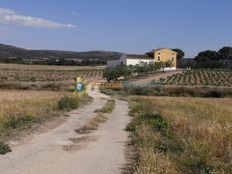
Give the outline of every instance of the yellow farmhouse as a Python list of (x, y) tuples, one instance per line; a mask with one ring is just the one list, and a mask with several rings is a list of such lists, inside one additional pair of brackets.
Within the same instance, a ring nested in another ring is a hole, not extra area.
[(166, 48), (163, 48), (159, 49), (153, 50), (152, 55), (153, 55), (152, 57), (154, 58), (154, 62), (161, 62), (159, 61), (163, 62), (172, 61), (172, 66), (175, 67), (177, 66), (177, 52), (174, 51), (170, 49)]
[(162, 48), (158, 49), (154, 49), (154, 50), (143, 55), (129, 54), (123, 54), (119, 60), (111, 60), (107, 62), (107, 67), (111, 68), (115, 67), (119, 65), (128, 65), (126, 66), (133, 65), (140, 65), (144, 63), (151, 64), (157, 62), (164, 62), (164, 63), (168, 61), (172, 62), (172, 64), (170, 67), (166, 67), (165, 69), (166, 71), (171, 70), (176, 70), (177, 66), (177, 52), (167, 48)]

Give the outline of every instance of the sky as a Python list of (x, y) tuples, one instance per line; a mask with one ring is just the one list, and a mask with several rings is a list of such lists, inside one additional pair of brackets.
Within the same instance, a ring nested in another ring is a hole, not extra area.
[(100, 50), (142, 54), (153, 49), (162, 47), (175, 48), (180, 48), (184, 50), (187, 57), (195, 57), (197, 53), (203, 50), (218, 50), (224, 46), (232, 46), (232, 0), (0, 0), (0, 43), (13, 45), (30, 49), (44, 49), (67, 50), (79, 51)]

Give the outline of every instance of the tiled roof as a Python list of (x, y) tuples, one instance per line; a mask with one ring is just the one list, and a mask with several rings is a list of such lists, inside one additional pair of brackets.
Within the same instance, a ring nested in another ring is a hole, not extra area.
[(173, 49), (165, 48), (160, 48), (152, 50), (154, 51), (157, 52), (155, 51), (160, 51), (164, 49), (167, 49), (172, 51), (173, 52), (177, 52), (172, 50)]
[(154, 59), (150, 57), (149, 57), (146, 55), (130, 54), (126, 54), (125, 56), (129, 59)]

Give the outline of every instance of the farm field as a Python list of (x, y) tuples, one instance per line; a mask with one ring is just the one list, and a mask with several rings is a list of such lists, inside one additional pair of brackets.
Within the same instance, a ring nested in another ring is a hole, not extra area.
[(101, 69), (105, 67), (99, 66), (94, 66), (96, 67), (88, 66), (63, 66), (47, 65), (31, 65), (15, 64), (0, 64), (0, 69), (11, 69), (28, 70), (84, 70)]
[(96, 79), (101, 79), (102, 77), (103, 69), (101, 68), (95, 67), (97, 68), (91, 67), (69, 67), (71, 66), (63, 67), (56, 66), (32, 65), (1, 65), (0, 68), (0, 82), (10, 82), (14, 81), (27, 82), (44, 82), (51, 81), (49, 82), (60, 81), (65, 81), (72, 80), (77, 77), (82, 77), (82, 78), (91, 80)]
[(186, 71), (180, 74), (177, 74), (173, 75), (161, 80), (162, 84), (167, 85), (178, 85), (197, 86), (211, 86), (228, 87), (232, 87), (232, 71), (220, 70), (189, 70), (191, 71)]
[(138, 156), (131, 166), (133, 172), (138, 174), (151, 173), (183, 174), (204, 173), (227, 174), (232, 173), (231, 161), (232, 141), (232, 99), (214, 99), (194, 98), (172, 97), (130, 97), (131, 109), (130, 113), (133, 117), (132, 123), (128, 125), (128, 130), (134, 132), (134, 137), (132, 140)]
[[(70, 110), (65, 106), (69, 106), (72, 108), (78, 107), (80, 103), (89, 98), (85, 96), (83, 99), (79, 99), (77, 95), (72, 95), (72, 93), (64, 92), (42, 91), (34, 91), (26, 90), (28, 91), (12, 90), (1, 90), (0, 93), (0, 142), (5, 140), (9, 136), (17, 130), (23, 128), (28, 128), (34, 123), (38, 123), (47, 119), (58, 115), (63, 111)], [(68, 95), (68, 98), (63, 98)]]
[(1, 90), (0, 93), (0, 141), (2, 140), (10, 134), (13, 130), (13, 129), (22, 126), (19, 124), (23, 124), (24, 121), (29, 123), (31, 119), (32, 122), (37, 120), (38, 119), (43, 119), (50, 115), (56, 108), (57, 103), (59, 99), (61, 99), (64, 94), (63, 93), (51, 92), (31, 91), (27, 91)]

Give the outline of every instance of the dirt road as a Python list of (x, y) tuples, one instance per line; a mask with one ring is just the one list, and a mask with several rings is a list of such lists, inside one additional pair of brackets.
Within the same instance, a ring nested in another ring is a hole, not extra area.
[(95, 99), (92, 103), (78, 110), (71, 112), (70, 116), (66, 122), (55, 128), (39, 134), (36, 134), (25, 143), (13, 147), (13, 152), (0, 157), (0, 173), (3, 174), (117, 174), (121, 173), (123, 167), (126, 162), (124, 152), (127, 141), (128, 135), (124, 129), (129, 121), (128, 112), (128, 104), (123, 101), (116, 100), (116, 108), (109, 116), (109, 120), (100, 126), (98, 130), (86, 135), (81, 135), (75, 132), (74, 130), (79, 128), (96, 115), (94, 111), (102, 107), (106, 102), (108, 97), (96, 91), (91, 93), (91, 96)]

